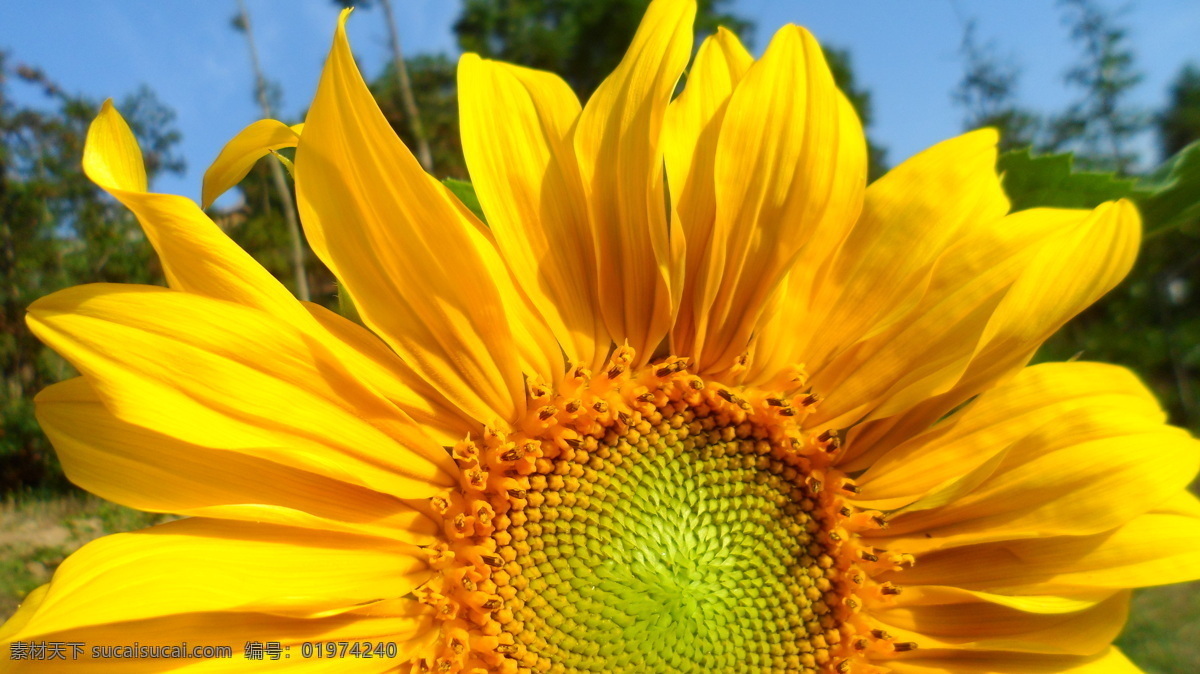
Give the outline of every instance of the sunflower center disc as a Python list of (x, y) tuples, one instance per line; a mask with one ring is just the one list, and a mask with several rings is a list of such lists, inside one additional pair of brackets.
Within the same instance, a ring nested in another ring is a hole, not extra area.
[(842, 499), (851, 482), (830, 464), (840, 442), (832, 431), (812, 432), (802, 427), (818, 398), (812, 395), (783, 396), (726, 387), (689, 373), (684, 359), (672, 358), (631, 370), (634, 352), (622, 346), (599, 375), (575, 367), (554, 389), (531, 380), (526, 416), (511, 428), (487, 427), (452, 448), (461, 473), (459, 489), (431, 503), (442, 516), (447, 543), (432, 549), (430, 565), (442, 573), (417, 594), (443, 625), (437, 655), (417, 662), (416, 672), (485, 671), (518, 674), (551, 672), (660, 673), (718, 672), (812, 674), (832, 667), (846, 672), (847, 660), (873, 646), (853, 621), (865, 575), (858, 570), (860, 560), (890, 564), (852, 542), (852, 532), (870, 525), (867, 513), (854, 514)]
[(572, 449), (549, 463), (547, 472), (531, 475), (526, 508), (512, 515), (508, 530), (518, 572), (510, 583), (518, 592), (506, 603), (514, 618), (502, 626), (527, 648), (524, 664), (536, 671), (548, 671), (552, 663), (577, 672), (761, 672), (799, 671), (823, 643), (821, 617), (830, 611), (822, 595), (831, 588), (825, 574), (832, 562), (814, 536), (820, 528), (800, 472), (770, 455), (770, 443), (749, 437), (750, 427), (718, 426), (715, 419), (686, 410), (667, 419), (668, 433), (630, 431)]

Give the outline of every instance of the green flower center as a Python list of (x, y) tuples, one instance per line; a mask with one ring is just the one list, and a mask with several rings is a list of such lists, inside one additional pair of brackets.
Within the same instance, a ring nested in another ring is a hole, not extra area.
[(837, 629), (830, 612), (832, 559), (820, 544), (819, 485), (775, 447), (751, 424), (721, 425), (716, 417), (689, 410), (666, 415), (656, 428), (636, 417), (611, 425), (600, 438), (588, 436), (553, 459), (539, 461), (539, 472), (529, 476), (529, 489), (495, 537), (510, 580), (500, 623), (516, 644), (515, 660), (530, 672), (813, 672), (829, 656), (824, 634)]
[(887, 604), (901, 589), (871, 575), (899, 569), (911, 556), (875, 549), (859, 540), (858, 533), (887, 525), (879, 512), (858, 510), (846, 499), (858, 489), (833, 463), (841, 442), (833, 430), (811, 431), (803, 426), (819, 396), (730, 389), (688, 373), (685, 360), (672, 357), (632, 370), (633, 352), (622, 346), (598, 375), (576, 367), (554, 388), (530, 380), (527, 414), (509, 427), (487, 426), (453, 446), (452, 455), (461, 472), (459, 488), (430, 500), (443, 522), (445, 540), (429, 548), (431, 567), (439, 572), (415, 594), (441, 626), (438, 639), (414, 665), (416, 672), (488, 671), (505, 674), (580, 673), (845, 673), (874, 655), (913, 649), (914, 643), (898, 644), (860, 614), (864, 599)]

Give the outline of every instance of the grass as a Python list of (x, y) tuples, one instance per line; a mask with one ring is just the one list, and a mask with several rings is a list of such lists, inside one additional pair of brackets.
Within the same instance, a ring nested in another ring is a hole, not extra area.
[[(33, 494), (0, 503), (0, 621), (11, 615), (28, 592), (49, 580), (53, 572), (66, 556), (85, 543), (106, 534), (134, 530), (169, 520), (168, 516), (135, 511), (86, 494), (62, 496), (58, 495)], [(1149, 674), (1194, 674), (1200, 659), (1200, 582), (1183, 585), (1143, 589), (1134, 595), (1129, 623), (1117, 643), (1136, 664)]]
[(1136, 592), (1132, 601), (1130, 619), (1117, 643), (1128, 656), (1148, 674), (1194, 674), (1200, 666), (1200, 582), (1181, 585), (1148, 588)]

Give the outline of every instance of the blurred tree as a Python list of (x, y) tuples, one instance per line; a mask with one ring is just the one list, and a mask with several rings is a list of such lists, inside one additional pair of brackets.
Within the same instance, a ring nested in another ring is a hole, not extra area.
[(1116, 24), (1116, 16), (1103, 8), (1094, 0), (1058, 0), (1066, 12), (1065, 21), (1070, 27), (1070, 37), (1081, 47), (1081, 60), (1066, 73), (1065, 82), (1083, 90), (1081, 97), (1062, 114), (1053, 118), (1050, 124), (1048, 147), (1056, 151), (1070, 150), (1075, 152), (1077, 162), (1082, 168), (1112, 170), (1126, 175), (1138, 158), (1136, 152), (1131, 149), (1132, 139), (1147, 126), (1146, 116), (1126, 103), (1128, 93), (1143, 79), (1134, 67), (1134, 55), (1128, 43), (1128, 31)]
[[(584, 101), (620, 61), (631, 41), (650, 0), (465, 0), (464, 9), (454, 27), (460, 47), (465, 51), (478, 53), (482, 57), (496, 59), (553, 72), (563, 77)], [(719, 25), (737, 33), (745, 42), (751, 37), (752, 23), (722, 10), (731, 0), (699, 0), (695, 27), (701, 37), (715, 32)]]
[(964, 63), (964, 74), (952, 94), (953, 101), (965, 109), (964, 131), (985, 127), (995, 127), (1000, 133), (1000, 147), (1002, 151), (1033, 146), (1041, 121), (1036, 114), (1020, 107), (1016, 102), (1017, 85), (1019, 78), (1019, 68), (1010, 61), (1004, 61), (997, 55), (994, 43), (980, 44), (976, 37), (977, 23), (973, 20), (965, 21), (963, 36), (959, 51)]
[[(3, 388), (0, 403), (0, 493), (30, 486), (60, 486), (64, 483), (48, 445), (33, 417), (32, 396), (40, 389), (71, 374), (69, 366), (32, 336), (24, 323), (25, 308), (37, 298), (73, 284), (95, 282), (163, 283), (159, 265), (133, 216), (84, 177), (80, 162), (87, 130), (100, 105), (95, 102), (67, 94), (38, 68), (17, 64), (10, 68), (8, 57), (0, 53), (0, 287), (3, 299), (0, 315), (0, 376)], [(183, 162), (174, 151), (180, 135), (173, 125), (175, 114), (144, 87), (119, 103), (147, 156), (147, 172), (150, 179), (162, 171), (182, 172)], [(51, 101), (49, 106), (19, 105), (9, 96), (13, 84), (35, 88)]]
[[(853, 63), (849, 50), (823, 45), (823, 51), (837, 86), (844, 92), (860, 118), (864, 130), (869, 130), (873, 122), (873, 113), (871, 93), (857, 84), (853, 69)], [(868, 132), (868, 180), (872, 181), (887, 171), (886, 158), (886, 148), (873, 139)]]
[[(434, 166), (434, 158), (413, 89), (405, 59), (401, 48), (399, 35), (390, 0), (379, 0), (384, 16), (389, 36), (389, 44), (392, 54), (390, 70), (395, 85), (392, 89), (398, 96), (408, 125), (412, 142), (409, 147), (417, 147), (416, 156), (425, 170), (432, 173)], [(368, 10), (373, 4), (372, 0), (334, 0), (335, 4), (342, 7), (356, 7)]]
[(1189, 63), (1182, 68), (1171, 85), (1168, 107), (1157, 118), (1157, 122), (1161, 151), (1164, 159), (1172, 156), (1194, 141), (1200, 139), (1200, 67), (1193, 63)]
[[(268, 162), (273, 185), (280, 197), (279, 204), (288, 236), (288, 247), (294, 284), (293, 291), (300, 300), (308, 302), (311, 298), (308, 278), (306, 272), (306, 244), (301, 232), (293, 196), (283, 169), (279, 162), (273, 160)], [(251, 63), (255, 78), (255, 97), (260, 106), (264, 118), (274, 118), (273, 104), (270, 87), (260, 64), (247, 9), (243, 0), (238, 0), (239, 13), (233, 18), (232, 26), (246, 37)]]

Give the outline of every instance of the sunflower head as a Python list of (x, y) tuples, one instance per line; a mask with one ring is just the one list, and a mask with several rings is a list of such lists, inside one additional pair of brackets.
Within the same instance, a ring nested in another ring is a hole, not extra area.
[[(90, 130), (83, 166), (91, 178), (136, 213), (161, 258), (170, 288), (94, 284), (53, 294), (30, 307), (29, 326), (82, 373), (39, 394), (38, 414), (72, 481), (124, 505), (188, 517), (150, 530), (108, 537), (79, 550), (0, 631), (7, 644), (64, 637), (112, 641), (137, 632), (142, 643), (249, 643), (236, 658), (253, 668), (250, 640), (280, 643), (298, 664), (326, 641), (384, 645), (337, 665), (339, 671), (879, 674), (1136, 671), (1110, 643), (1123, 624), (1131, 588), (1200, 576), (1200, 503), (1184, 489), (1200, 467), (1200, 452), (1133, 375), (1116, 366), (1079, 362), (1025, 366), (1044, 338), (1119, 282), (1132, 264), (1141, 230), (1135, 208), (1121, 200), (1091, 210), (1011, 209), (996, 172), (996, 132), (975, 131), (925, 150), (867, 187), (863, 129), (808, 32), (784, 26), (757, 60), (726, 30), (703, 40), (677, 97), (674, 92), (692, 53), (693, 1), (653, 0), (624, 60), (583, 106), (558, 76), (465, 55), (458, 66), (463, 149), (487, 225), (418, 165), (386, 123), (355, 66), (342, 19), (306, 123), (255, 122), (228, 144), (205, 177), (205, 202), (232, 186), (267, 151), (294, 146), (297, 203), (308, 242), (358, 306), (361, 324), (295, 299), (187, 199), (148, 192), (139, 152), (125, 121), (107, 103)], [(161, 661), (141, 660), (130, 671), (154, 671)]]
[(872, 582), (872, 571), (901, 569), (912, 557), (864, 546), (853, 534), (886, 525), (880, 512), (854, 512), (841, 501), (856, 488), (832, 463), (841, 443), (835, 433), (806, 434), (803, 423), (816, 402), (806, 393), (783, 398), (711, 384), (687, 371), (688, 361), (673, 357), (642, 368), (629, 368), (636, 354), (623, 346), (600, 373), (576, 366), (556, 391), (535, 386), (523, 425), (513, 433), (487, 428), (480, 439), (458, 443), (451, 452), (464, 475), (460, 491), (433, 503), (445, 522), (449, 545), (436, 549), (441, 581), (428, 584), (418, 596), (453, 625), (441, 661), (544, 672), (564, 665), (568, 671), (811, 671), (859, 651), (897, 648), (870, 630), (854, 632), (855, 610), (868, 597), (881, 601), (897, 590), (893, 584)]

